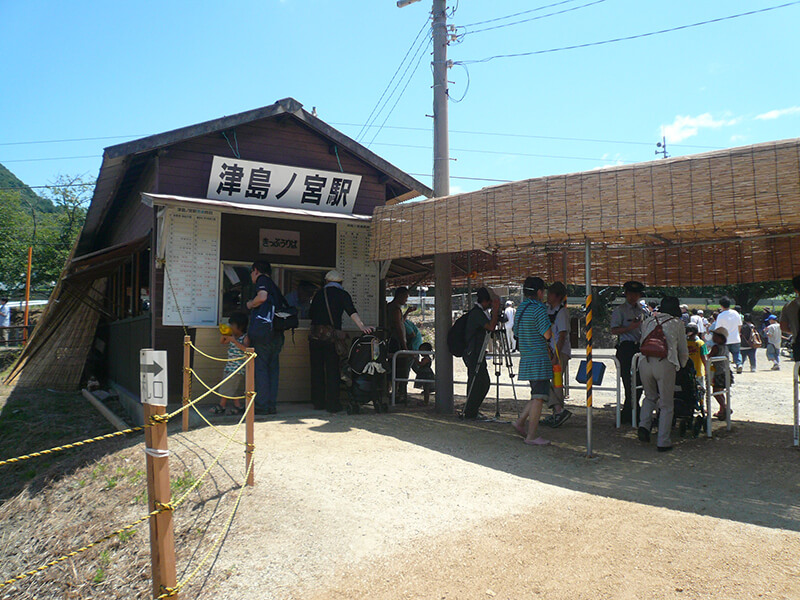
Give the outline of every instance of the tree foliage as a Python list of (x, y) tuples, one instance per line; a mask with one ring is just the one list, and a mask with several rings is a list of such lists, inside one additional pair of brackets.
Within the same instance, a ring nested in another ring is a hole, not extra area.
[[(25, 284), (28, 246), (33, 246), (32, 290), (45, 297), (58, 280), (73, 245), (82, 228), (85, 219), (88, 202), (87, 186), (65, 187), (84, 182), (81, 177), (70, 177), (60, 176), (46, 191), (41, 203), (32, 203), (27, 196), (14, 190), (0, 190), (0, 282), (10, 297), (21, 296)], [(53, 206), (52, 210), (40, 211), (39, 206)]]

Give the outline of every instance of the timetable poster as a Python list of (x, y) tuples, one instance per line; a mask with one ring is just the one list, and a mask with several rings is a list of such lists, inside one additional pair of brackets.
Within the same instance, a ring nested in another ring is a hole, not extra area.
[(165, 264), (163, 299), (163, 324), (192, 327), (217, 326), (219, 290), (219, 247), (221, 214), (210, 210), (176, 207), (168, 209), (164, 222)]
[[(343, 287), (351, 294), (357, 311), (365, 325), (374, 327), (378, 325), (379, 309), (379, 265), (369, 259), (370, 233), (370, 224), (338, 223), (337, 228), (337, 270), (344, 276)], [(343, 329), (355, 329), (355, 324), (349, 319), (345, 318), (343, 322)]]

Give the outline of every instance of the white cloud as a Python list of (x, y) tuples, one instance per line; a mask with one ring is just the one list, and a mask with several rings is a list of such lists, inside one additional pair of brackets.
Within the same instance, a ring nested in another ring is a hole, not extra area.
[(731, 143), (737, 143), (742, 142), (746, 139), (746, 135), (737, 134), (733, 134), (730, 138)]
[(773, 110), (757, 115), (754, 119), (761, 120), (773, 120), (785, 116), (791, 115), (800, 114), (800, 106), (789, 107), (789, 108)]
[(705, 113), (697, 116), (678, 115), (671, 124), (662, 126), (662, 131), (664, 135), (669, 143), (677, 143), (697, 135), (701, 129), (718, 129), (722, 127), (731, 126), (738, 124), (742, 118), (716, 119), (709, 113)]

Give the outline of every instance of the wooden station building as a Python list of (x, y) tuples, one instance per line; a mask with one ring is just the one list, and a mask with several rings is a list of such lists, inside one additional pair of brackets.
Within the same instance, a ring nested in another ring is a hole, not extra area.
[[(320, 286), (328, 269), (341, 270), (363, 321), (378, 325), (385, 293), (384, 278), (402, 275), (402, 264), (375, 263), (369, 259), (371, 218), (376, 207), (433, 194), (429, 188), (303, 109), (299, 102), (289, 97), (262, 108), (109, 147), (105, 151), (84, 228), (46, 312), (9, 379), (26, 386), (74, 389), (91, 374), (131, 397), (138, 397), (139, 349), (149, 347), (168, 351), (170, 396), (180, 396), (183, 338), (187, 332), (204, 352), (224, 357), (217, 326), (253, 296), (248, 268), (255, 259), (271, 261), (274, 279), (284, 292), (307, 301), (307, 292)], [(280, 401), (309, 401), (307, 328), (309, 324), (301, 306), (301, 327), (288, 337), (281, 358)], [(194, 367), (207, 383), (220, 380), (220, 363), (198, 357)]]

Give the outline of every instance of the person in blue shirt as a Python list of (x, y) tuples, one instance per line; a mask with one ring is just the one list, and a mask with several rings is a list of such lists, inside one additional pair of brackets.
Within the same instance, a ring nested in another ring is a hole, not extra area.
[(531, 382), (531, 399), (518, 420), (512, 423), (517, 432), (525, 436), (524, 443), (534, 446), (545, 446), (551, 443), (544, 438), (536, 436), (542, 411), (543, 405), (550, 397), (551, 380), (553, 376), (554, 357), (549, 342), (552, 336), (551, 325), (544, 299), (546, 286), (540, 277), (528, 277), (524, 283), (523, 289), (524, 299), (516, 313), (513, 330), (518, 342), (519, 351), (521, 355), (518, 380)]

